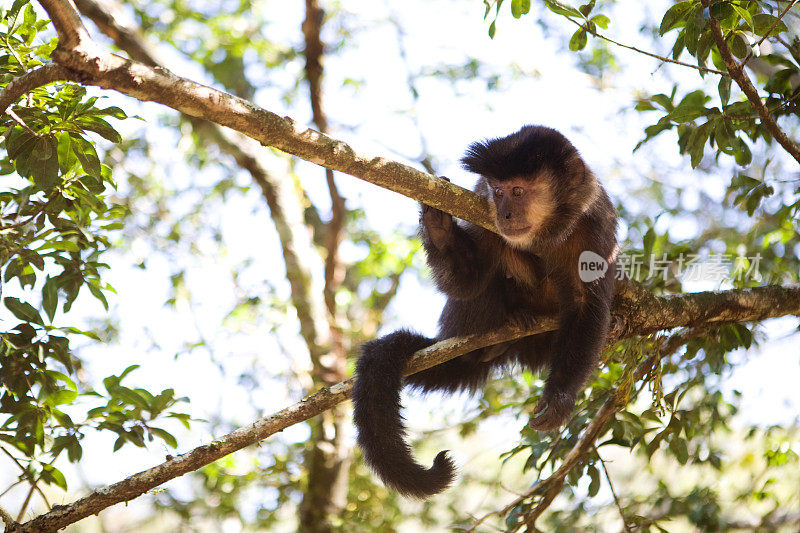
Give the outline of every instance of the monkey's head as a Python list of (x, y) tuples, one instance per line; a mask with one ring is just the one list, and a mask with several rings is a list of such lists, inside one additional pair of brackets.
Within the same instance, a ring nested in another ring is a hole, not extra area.
[(475, 190), (489, 200), (495, 211), (496, 224), (503, 238), (514, 247), (527, 248), (544, 235), (552, 234), (555, 226), (571, 225), (596, 198), (599, 188), (597, 181), (583, 162), (574, 146), (559, 131), (541, 126), (526, 126), (509, 136), (472, 143), (461, 161), (464, 168), (481, 176)]

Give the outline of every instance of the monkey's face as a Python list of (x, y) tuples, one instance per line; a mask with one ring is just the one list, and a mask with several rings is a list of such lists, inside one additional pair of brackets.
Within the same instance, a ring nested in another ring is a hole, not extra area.
[(502, 236), (510, 245), (520, 248), (528, 247), (546, 221), (553, 213), (556, 204), (551, 183), (550, 176), (543, 172), (536, 176), (526, 176), (507, 179), (501, 181), (485, 178), (488, 189), (488, 196), (495, 209), (496, 224)]

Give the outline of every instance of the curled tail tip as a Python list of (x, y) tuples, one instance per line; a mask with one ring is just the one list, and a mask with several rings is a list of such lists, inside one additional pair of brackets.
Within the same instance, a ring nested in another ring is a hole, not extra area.
[(387, 483), (393, 488), (402, 495), (408, 498), (419, 499), (425, 499), (434, 495), (442, 492), (452, 484), (456, 477), (456, 468), (455, 464), (447, 451), (442, 451), (435, 458), (431, 467), (415, 476), (412, 482), (401, 486), (395, 483)]

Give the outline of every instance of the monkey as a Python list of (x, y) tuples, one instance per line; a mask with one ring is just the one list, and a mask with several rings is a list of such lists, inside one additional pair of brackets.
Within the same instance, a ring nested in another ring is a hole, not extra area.
[[(440, 452), (427, 469), (416, 461), (407, 442), (399, 394), (404, 385), (419, 391), (474, 392), (485, 383), (493, 371), (519, 365), (535, 372), (549, 367), (543, 391), (528, 425), (539, 431), (556, 430), (568, 420), (578, 395), (592, 373), (608, 332), (615, 274), (617, 215), (608, 195), (571, 142), (558, 131), (544, 126), (528, 125), (507, 136), (472, 143), (460, 161), (465, 169), (479, 176), (473, 190), (488, 200), (499, 235), (422, 203), (419, 233), (436, 287), (447, 297), (434, 339), (403, 329), (362, 344), (352, 394), (357, 440), (366, 462), (387, 486), (407, 497), (423, 499), (445, 490), (455, 478), (456, 468), (446, 451)], [(488, 332), (510, 323), (527, 329), (536, 322), (536, 315), (558, 314), (558, 329), (474, 351), (404, 378), (405, 366), (413, 353), (446, 338)]]

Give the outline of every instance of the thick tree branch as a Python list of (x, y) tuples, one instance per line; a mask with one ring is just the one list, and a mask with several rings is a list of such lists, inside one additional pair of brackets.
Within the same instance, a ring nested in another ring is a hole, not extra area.
[[(710, 15), (709, 22), (711, 32), (721, 56), (731, 77), (738, 85), (760, 117), (763, 124), (776, 140), (796, 161), (800, 162), (800, 147), (792, 141), (780, 127), (770, 113), (742, 66), (736, 60), (730, 50), (718, 20)], [(711, 0), (702, 0), (704, 6), (708, 7)]]
[(83, 37), (86, 32), (76, 14), (70, 15), (71, 4), (57, 0), (41, 0), (41, 4), (56, 23), (60, 41), (52, 56), (55, 62), (73, 71), (73, 75), (80, 75), (82, 83), (116, 91), (141, 100), (157, 102), (189, 115), (206, 119), (240, 132), (266, 145), (328, 168), (345, 173), (420, 201), (495, 232), (494, 219), (489, 215), (488, 202), (472, 192), (398, 162), (381, 157), (370, 157), (357, 154), (349, 145), (314, 130), (301, 127), (288, 117), (281, 117), (246, 100), (180, 77), (165, 69), (131, 61), (105, 51)]
[[(38, 533), (62, 528), (117, 503), (131, 500), (167, 481), (185, 474), (259, 441), (294, 424), (307, 420), (346, 400), (352, 391), (351, 379), (324, 389), (268, 417), (260, 419), (221, 438), (112, 485), (98, 489), (69, 505), (54, 507), (51, 511), (32, 520), (9, 529), (9, 533)], [(615, 325), (610, 337), (611, 341), (635, 335), (648, 334), (656, 330), (684, 326), (693, 327), (734, 322), (748, 322), (789, 315), (800, 315), (800, 285), (778, 286), (679, 295), (643, 297), (643, 292), (628, 283), (619, 282), (613, 311)], [(541, 317), (537, 325), (527, 332), (510, 326), (484, 335), (447, 339), (416, 353), (412, 358), (407, 369), (408, 374), (426, 369), (479, 348), (537, 333), (554, 330), (557, 322), (555, 317)], [(615, 411), (617, 399), (615, 394), (606, 402), (562, 465), (575, 465), (585, 447), (589, 447)], [(653, 355), (638, 366), (634, 378), (641, 379), (655, 360)], [(554, 482), (565, 472), (560, 469), (554, 475)]]

